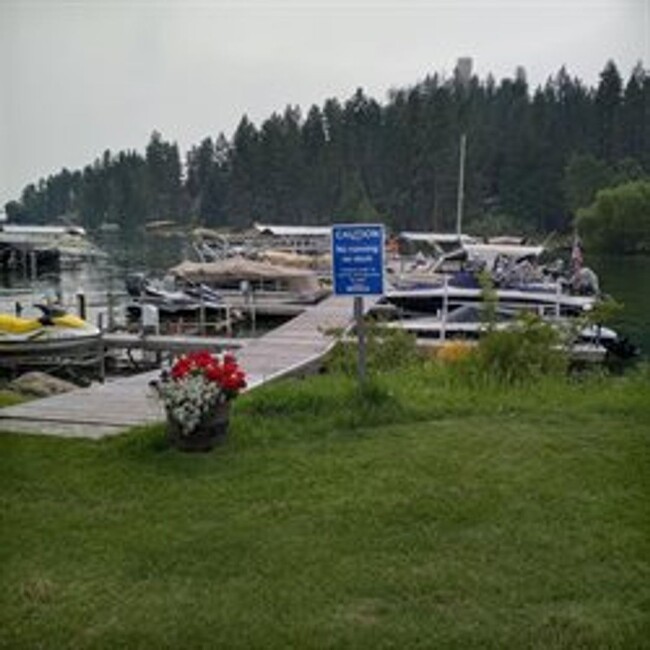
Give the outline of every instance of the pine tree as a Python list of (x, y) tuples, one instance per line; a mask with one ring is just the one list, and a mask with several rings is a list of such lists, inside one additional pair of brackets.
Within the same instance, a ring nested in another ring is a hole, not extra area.
[(610, 164), (620, 155), (620, 116), (622, 97), (622, 81), (615, 63), (610, 60), (600, 75), (600, 82), (595, 97), (595, 105), (597, 122), (598, 156)]

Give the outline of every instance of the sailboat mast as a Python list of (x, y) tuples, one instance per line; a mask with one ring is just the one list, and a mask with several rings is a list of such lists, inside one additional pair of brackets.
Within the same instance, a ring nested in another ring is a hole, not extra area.
[(462, 133), (460, 140), (459, 173), (458, 181), (457, 204), (456, 229), (456, 233), (460, 241), (462, 230), (462, 218), (464, 199), (464, 177), (465, 165), (466, 143), (466, 134)]

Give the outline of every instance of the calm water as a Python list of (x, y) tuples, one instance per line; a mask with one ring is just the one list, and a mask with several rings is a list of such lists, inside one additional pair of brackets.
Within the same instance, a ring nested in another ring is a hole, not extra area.
[[(140, 271), (156, 272), (160, 274), (183, 259), (186, 251), (178, 238), (150, 238), (137, 241), (122, 242), (108, 239), (98, 244), (111, 255), (105, 263), (83, 266), (62, 272), (60, 276), (40, 276), (35, 282), (25, 277), (0, 277), (0, 311), (13, 312), (15, 300), (20, 301), (26, 308), (48, 296), (62, 295), (64, 304), (71, 308), (75, 308), (77, 292), (83, 291), (87, 298), (90, 319), (95, 321), (97, 314), (105, 304), (107, 292), (124, 293), (124, 279), (128, 273)], [(586, 255), (585, 263), (596, 271), (599, 277), (602, 290), (624, 305), (624, 309), (613, 324), (619, 332), (641, 347), (645, 358), (650, 358), (650, 256), (627, 257)]]
[(594, 257), (588, 256), (585, 260), (586, 264), (592, 267), (598, 274), (602, 290), (623, 305), (623, 310), (614, 323), (614, 328), (621, 333), (627, 335), (631, 341), (640, 346), (645, 358), (650, 358), (650, 256), (608, 256)]

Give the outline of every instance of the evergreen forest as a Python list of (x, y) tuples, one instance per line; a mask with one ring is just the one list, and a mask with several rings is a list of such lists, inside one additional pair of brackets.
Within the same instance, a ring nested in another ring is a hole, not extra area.
[(207, 137), (183, 154), (176, 143), (166, 141), (161, 133), (154, 131), (143, 154), (136, 151), (106, 152), (81, 170), (63, 170), (24, 188), (20, 197), (4, 206), (10, 222), (50, 223), (64, 216), (92, 231), (110, 225), (126, 234), (139, 231), (149, 221), (169, 220), (182, 227), (248, 227), (255, 221), (289, 224), (327, 224), (337, 221), (380, 221), (395, 229), (451, 231), (455, 228), (461, 133), (467, 136), (463, 230), (476, 234), (527, 234), (569, 230), (579, 209), (592, 205), (599, 190), (634, 182), (645, 182), (650, 176), (650, 75), (639, 62), (625, 79), (613, 61), (607, 62), (595, 87), (589, 87), (562, 68), (539, 87), (531, 88), (521, 67), (511, 79), (444, 77), (436, 73), (411, 87), (391, 90), (382, 104), (359, 89), (345, 101), (333, 98), (304, 112), (295, 105), (273, 114), (258, 127), (244, 115), (231, 138), (222, 133)]

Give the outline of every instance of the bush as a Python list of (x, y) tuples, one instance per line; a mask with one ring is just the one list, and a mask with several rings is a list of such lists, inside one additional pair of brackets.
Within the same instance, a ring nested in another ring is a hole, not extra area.
[(14, 405), (19, 404), (27, 400), (25, 396), (8, 389), (0, 388), (0, 408)]
[(475, 347), (471, 342), (460, 340), (452, 340), (444, 343), (437, 349), (436, 358), (440, 361), (446, 364), (452, 364), (466, 361), (475, 351)]
[(650, 181), (639, 180), (599, 191), (592, 205), (578, 211), (577, 225), (586, 243), (591, 249), (606, 252), (625, 253), (644, 252), (650, 250)]
[[(377, 324), (369, 323), (366, 327), (366, 356), (367, 368), (369, 372), (380, 372), (409, 367), (415, 363), (421, 362), (422, 358), (418, 350), (414, 336), (400, 329), (393, 329), (383, 328)], [(340, 339), (330, 355), (326, 363), (326, 369), (330, 372), (340, 372), (347, 375), (356, 375), (357, 371), (358, 355), (357, 345), (354, 341)]]
[(538, 379), (546, 375), (556, 375), (565, 374), (568, 367), (568, 356), (563, 346), (560, 334), (552, 327), (535, 315), (525, 315), (513, 330), (492, 330), (481, 339), (475, 354), (469, 356), (462, 365), (462, 369), (472, 380), (487, 381), (509, 384), (519, 384)]

